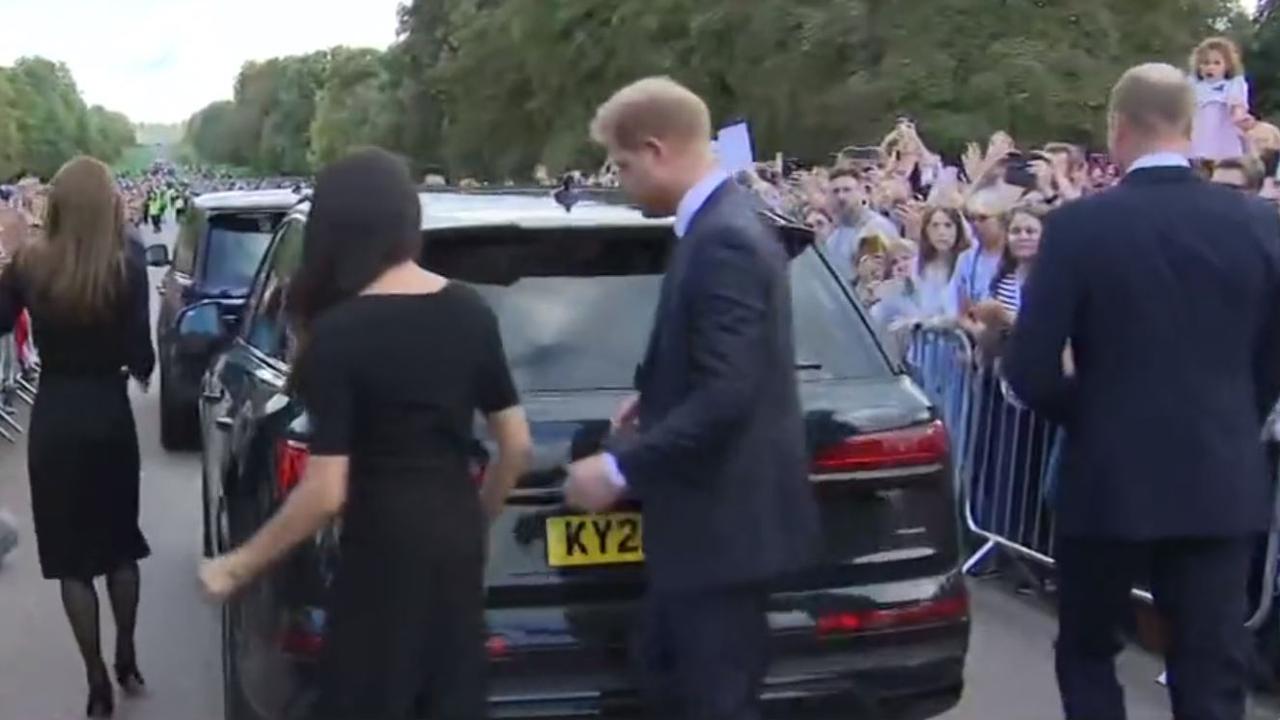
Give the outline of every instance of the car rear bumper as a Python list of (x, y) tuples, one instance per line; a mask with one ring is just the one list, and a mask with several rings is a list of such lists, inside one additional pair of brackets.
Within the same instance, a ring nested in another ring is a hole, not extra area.
[[(792, 717), (810, 710), (827, 711), (838, 708), (872, 710), (891, 720), (921, 720), (940, 714), (958, 703), (962, 691), (964, 663), (968, 644), (968, 623), (958, 623), (947, 626), (884, 633), (873, 637), (853, 638), (803, 654), (788, 653), (775, 656), (761, 693), (767, 716)], [(644, 717), (634, 675), (627, 669), (602, 667), (601, 662), (585, 662), (575, 671), (563, 656), (550, 663), (516, 660), (505, 668), (497, 667), (490, 689), (491, 718), (568, 717)]]

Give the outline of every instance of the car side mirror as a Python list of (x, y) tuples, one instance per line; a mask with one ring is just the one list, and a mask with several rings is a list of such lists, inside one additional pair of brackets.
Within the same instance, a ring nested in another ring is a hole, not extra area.
[(168, 267), (171, 263), (168, 247), (163, 244), (157, 243), (149, 246), (145, 249), (144, 254), (147, 265), (151, 267)]
[(206, 301), (184, 308), (179, 314), (176, 320), (176, 338), (175, 347), (179, 353), (192, 356), (210, 355), (222, 347), (230, 337), (229, 328), (222, 314), (222, 308), (216, 301)]

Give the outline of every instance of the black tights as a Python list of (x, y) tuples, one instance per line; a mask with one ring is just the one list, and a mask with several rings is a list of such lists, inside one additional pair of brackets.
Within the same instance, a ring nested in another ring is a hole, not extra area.
[[(83, 659), (90, 685), (98, 687), (110, 682), (101, 653), (98, 595), (91, 579), (62, 579), (61, 584), (61, 597), (76, 641)], [(140, 575), (138, 565), (131, 562), (107, 574), (107, 590), (117, 628), (116, 665), (131, 669), (137, 664), (134, 637), (140, 588)]]

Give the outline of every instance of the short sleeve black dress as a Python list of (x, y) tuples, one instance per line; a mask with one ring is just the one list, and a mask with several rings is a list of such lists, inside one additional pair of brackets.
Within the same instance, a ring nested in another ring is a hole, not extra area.
[(41, 359), (41, 377), (31, 417), (28, 444), (28, 470), (39, 559), (44, 577), (87, 579), (112, 572), (123, 565), (148, 556), (149, 547), (138, 525), (140, 462), (135, 423), (127, 392), (127, 377), (150, 378), (155, 362), (150, 333), (149, 294), (145, 265), (131, 252), (121, 259), (125, 280), (112, 306), (96, 317), (68, 317), (50, 312), (33, 293), (19, 262), (10, 265), (0, 277), (0, 334), (10, 332), (24, 308), (30, 312), (33, 338)]
[(468, 471), (475, 416), (514, 407), (518, 401), (493, 313), (474, 290), (452, 282), (434, 294), (357, 296), (331, 309), (318, 320), (296, 369), (298, 392), (312, 419), (312, 456), (350, 456), (349, 492), (342, 517), (341, 557), (332, 592), (324, 678), (317, 715), (336, 720), (397, 720), (421, 716), (466, 720), (486, 716), (483, 601), (484, 521), (476, 484)]

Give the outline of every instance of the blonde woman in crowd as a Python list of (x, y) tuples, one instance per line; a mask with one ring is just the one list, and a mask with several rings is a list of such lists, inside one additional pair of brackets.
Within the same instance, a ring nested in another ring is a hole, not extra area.
[(976, 245), (966, 250), (959, 256), (952, 282), (955, 289), (958, 312), (964, 314), (977, 303), (990, 297), (990, 286), (995, 277), (1005, 250), (1005, 230), (1000, 219), (1014, 204), (1022, 189), (996, 185), (976, 191), (966, 203), (966, 218), (973, 228)]

